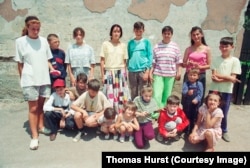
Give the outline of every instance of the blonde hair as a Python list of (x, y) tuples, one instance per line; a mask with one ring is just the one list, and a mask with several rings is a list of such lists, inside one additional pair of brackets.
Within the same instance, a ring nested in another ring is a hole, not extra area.
[(135, 103), (131, 101), (129, 101), (125, 104), (124, 105), (124, 111), (127, 111), (125, 110), (129, 109), (135, 112), (137, 111), (137, 107)]
[(25, 21), (25, 25), (22, 31), (22, 36), (28, 35), (28, 28), (30, 25), (39, 24), (40, 26), (40, 22), (39, 19), (35, 16), (30, 16), (26, 17)]
[(143, 95), (145, 93), (153, 93), (153, 88), (150, 86), (146, 85), (142, 87), (141, 91), (141, 95)]
[(191, 68), (188, 72), (188, 74), (198, 74), (199, 75), (200, 74), (200, 70), (197, 68)]

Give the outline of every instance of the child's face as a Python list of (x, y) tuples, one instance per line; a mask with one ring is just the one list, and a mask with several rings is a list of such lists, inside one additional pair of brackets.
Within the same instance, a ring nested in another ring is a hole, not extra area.
[(218, 95), (212, 94), (208, 97), (207, 104), (208, 108), (211, 109), (215, 109), (219, 106), (220, 102), (220, 97)]
[(197, 81), (199, 77), (199, 75), (195, 73), (188, 73), (188, 78), (189, 82), (193, 83)]
[(146, 92), (142, 94), (142, 97), (144, 101), (149, 102), (150, 102), (150, 101), (152, 97), (152, 93), (150, 92)]
[(167, 111), (171, 114), (174, 114), (177, 110), (179, 106), (180, 105), (174, 104), (167, 104), (166, 109), (167, 107)]
[(85, 84), (82, 80), (78, 81), (76, 83), (77, 88), (79, 88), (81, 90), (86, 90), (87, 86), (86, 82)]
[(60, 42), (58, 38), (54, 37), (51, 37), (50, 41), (49, 42), (50, 48), (53, 49), (58, 49), (59, 47)]
[(125, 114), (129, 117), (130, 117), (134, 116), (135, 112), (136, 111), (131, 110), (133, 109), (128, 108), (125, 110)]
[(121, 31), (119, 27), (114, 27), (113, 31), (112, 32), (112, 39), (115, 40), (119, 40), (121, 35)]
[(191, 36), (192, 40), (196, 43), (202, 42), (201, 41), (201, 40), (203, 36), (203, 34), (198, 30), (197, 30), (193, 32), (192, 31)]
[(81, 32), (79, 31), (78, 31), (75, 36), (74, 39), (75, 39), (77, 44), (82, 44), (83, 40), (83, 36)]
[(98, 93), (98, 92), (91, 89), (88, 89), (89, 96), (92, 98), (94, 98)]
[(163, 41), (164, 42), (166, 43), (170, 42), (170, 41), (172, 37), (172, 33), (170, 31), (166, 31), (162, 33)]
[(135, 32), (136, 39), (141, 39), (144, 31), (144, 29), (140, 28), (142, 29), (134, 29), (134, 34)]
[(55, 90), (58, 96), (59, 95), (60, 97), (64, 97), (65, 95), (65, 87), (56, 87)]
[(219, 48), (222, 54), (222, 56), (226, 56), (230, 55), (231, 52), (233, 48), (233, 46), (229, 44), (226, 45), (220, 44)]

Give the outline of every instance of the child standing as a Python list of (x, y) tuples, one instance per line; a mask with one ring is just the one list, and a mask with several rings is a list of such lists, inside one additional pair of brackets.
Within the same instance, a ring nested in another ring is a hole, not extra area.
[(167, 103), (165, 108), (160, 111), (160, 115), (158, 119), (158, 131), (157, 140), (159, 141), (163, 141), (163, 139), (170, 139), (179, 140), (179, 134), (189, 125), (189, 121), (184, 112), (179, 106), (180, 102), (180, 98), (175, 95), (170, 95), (167, 100)]
[[(55, 89), (55, 92), (53, 93), (52, 94), (46, 103), (44, 104), (43, 109), (45, 112), (45, 118), (48, 125), (51, 130), (50, 136), (50, 140), (53, 141), (56, 139), (57, 132), (59, 128), (60, 123), (61, 119), (66, 120), (66, 126), (68, 122), (68, 124), (71, 124), (71, 127), (74, 128), (74, 121), (72, 117), (70, 118), (68, 118), (72, 115), (70, 112), (70, 108), (71, 102), (69, 94), (65, 93), (65, 81), (62, 79), (56, 79), (53, 84), (53, 89)], [(67, 123), (67, 118), (69, 119)]]
[(40, 20), (35, 16), (27, 16), (25, 20), (25, 26), (22, 33), (22, 37), (19, 37), (16, 41), (16, 54), (14, 58), (18, 65), (18, 70), (21, 81), (20, 81), (25, 101), (29, 102), (28, 103), (29, 109), (29, 124), (32, 138), (29, 146), (31, 150), (38, 149), (39, 140), (38, 142), (39, 133), (50, 134), (50, 130), (46, 129), (44, 126), (44, 116), (43, 107), (45, 100), (45, 98), (50, 96), (51, 90), (51, 83), (49, 73), (49, 68), (52, 72), (54, 70), (49, 60), (53, 58), (50, 49), (49, 45), (47, 41), (44, 37), (39, 36), (41, 24)]
[(88, 127), (97, 127), (98, 125), (97, 120), (103, 113), (106, 108), (111, 107), (111, 105), (104, 94), (103, 93), (99, 91), (100, 87), (100, 83), (97, 79), (93, 79), (88, 82), (88, 90), (81, 95), (77, 100), (72, 103), (71, 107), (75, 112), (74, 117), (78, 130), (79, 130), (76, 136), (74, 137), (73, 141), (75, 142), (79, 141), (83, 133), (84, 133), (83, 128), (84, 125)]
[(199, 76), (199, 69), (197, 69), (193, 68), (195, 69), (190, 69), (187, 75), (188, 77), (188, 81), (186, 81), (183, 83), (182, 90), (182, 102), (183, 109), (186, 115), (190, 122), (190, 123), (186, 131), (187, 134), (189, 134), (192, 130), (197, 116), (198, 108), (202, 103), (201, 100), (203, 96), (203, 86), (201, 82), (199, 80), (198, 82)]
[(67, 70), (67, 64), (65, 62), (65, 52), (59, 48), (60, 41), (59, 40), (58, 36), (55, 34), (50, 34), (47, 36), (47, 40), (50, 46), (50, 47), (53, 57), (50, 61), (52, 65), (55, 70), (59, 71), (59, 73), (54, 71), (53, 70), (50, 74), (51, 82), (51, 86), (53, 86), (54, 81), (57, 79), (61, 79), (65, 80), (65, 79), (67, 75), (66, 68)]
[(221, 108), (223, 112), (224, 117), (222, 120), (221, 128), (223, 133), (222, 138), (227, 142), (231, 141), (230, 140), (228, 133), (227, 124), (227, 117), (229, 110), (232, 94), (234, 82), (240, 82), (236, 77), (236, 75), (241, 74), (241, 67), (239, 59), (231, 55), (231, 51), (232, 51), (234, 47), (233, 42), (233, 38), (231, 37), (222, 37), (220, 41), (220, 45), (219, 47), (221, 52), (221, 56), (213, 60), (211, 68), (212, 70), (212, 82), (209, 89), (209, 92), (216, 91), (217, 91), (222, 94), (222, 99), (223, 105)]
[(137, 106), (131, 100), (124, 105), (124, 112), (120, 113), (118, 116), (115, 126), (115, 128), (119, 131), (120, 135), (120, 139), (119, 139), (122, 144), (125, 140), (125, 136), (126, 134), (129, 135), (129, 141), (131, 141), (132, 142), (134, 138), (133, 136), (133, 132), (136, 130), (137, 132), (139, 129), (139, 124), (136, 118), (136, 114)]
[(109, 107), (104, 110), (104, 114), (99, 117), (98, 120), (98, 124), (102, 125), (101, 126), (101, 130), (105, 135), (105, 139), (109, 139), (110, 135), (111, 132), (113, 135), (113, 139), (116, 140), (117, 140), (118, 137), (116, 131), (115, 127), (115, 123), (117, 119), (117, 114), (115, 110), (113, 108)]
[(122, 112), (124, 103), (131, 99), (130, 96), (128, 85), (128, 80), (126, 66), (126, 62), (128, 58), (126, 45), (124, 43), (120, 42), (120, 38), (122, 37), (122, 27), (117, 24), (113, 24), (110, 30), (110, 35), (111, 39), (108, 41), (103, 42), (100, 55), (101, 57), (100, 66), (101, 64), (101, 71), (102, 81), (104, 84), (103, 91), (106, 96), (113, 106), (116, 112), (118, 113)]
[(214, 147), (219, 139), (221, 139), (222, 133), (221, 126), (221, 122), (223, 117), (223, 113), (219, 106), (221, 102), (221, 98), (218, 94), (212, 93), (211, 93), (206, 97), (205, 102), (205, 104), (199, 108), (198, 118), (194, 127), (191, 134), (189, 136), (189, 140), (192, 144), (196, 144), (203, 140), (206, 140), (207, 142), (206, 152), (212, 152), (214, 151)]
[(211, 53), (210, 49), (207, 45), (205, 39), (205, 37), (203, 31), (200, 27), (196, 26), (194, 28), (193, 26), (190, 32), (191, 40), (191, 46), (187, 47), (185, 51), (183, 61), (183, 65), (186, 69), (186, 72), (184, 76), (184, 82), (187, 81), (187, 72), (192, 68), (198, 68), (200, 71), (199, 80), (203, 85), (203, 96), (201, 100), (202, 103), (203, 101), (206, 89), (206, 70), (210, 68), (211, 58)]
[(135, 105), (136, 103), (137, 109), (136, 115), (139, 123), (140, 128), (137, 132), (136, 130), (134, 135), (135, 137), (135, 145), (139, 148), (144, 148), (146, 143), (146, 141), (154, 139), (155, 136), (153, 127), (152, 123), (151, 114), (159, 109), (156, 102), (152, 97), (153, 93), (153, 89), (151, 87), (147, 86), (146, 86), (142, 88), (141, 92), (141, 96), (137, 96), (134, 100)]
[(65, 63), (67, 63), (68, 67), (67, 66), (68, 69), (70, 80), (72, 86), (75, 86), (76, 82), (76, 77), (78, 74), (83, 72), (83, 73), (87, 74), (88, 78), (91, 79), (94, 77), (94, 73), (95, 59), (93, 48), (87, 44), (83, 41), (85, 35), (85, 31), (80, 27), (78, 27), (73, 30), (73, 36), (76, 41), (76, 43), (72, 45), (68, 48), (66, 56)]
[(174, 42), (171, 39), (173, 35), (173, 28), (169, 26), (166, 26), (162, 28), (162, 37), (163, 37), (162, 41), (155, 45), (153, 51), (153, 65), (150, 72), (150, 78), (151, 82), (153, 85), (154, 94), (153, 96), (157, 103), (160, 108), (164, 107), (168, 97), (172, 92), (172, 90), (175, 80), (180, 80), (181, 74), (181, 67), (180, 65), (182, 62), (180, 50), (178, 45)]
[(139, 93), (144, 85), (148, 84), (149, 76), (150, 69), (152, 65), (152, 52), (151, 45), (150, 41), (142, 36), (144, 31), (144, 24), (141, 22), (138, 22), (134, 23), (134, 28), (135, 38), (129, 41), (127, 46), (128, 52), (128, 64), (127, 62), (128, 67), (129, 75), (128, 73), (129, 78), (129, 82), (131, 91), (131, 97), (132, 101), (137, 95), (138, 97)]

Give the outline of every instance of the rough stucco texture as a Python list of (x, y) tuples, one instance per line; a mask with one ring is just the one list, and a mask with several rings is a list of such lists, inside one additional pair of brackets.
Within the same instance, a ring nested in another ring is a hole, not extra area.
[(208, 29), (221, 30), (226, 29), (231, 33), (233, 33), (237, 31), (238, 23), (241, 13), (241, 9), (245, 6), (247, 0), (222, 0), (224, 1), (216, 0), (208, 0), (207, 3), (208, 14), (206, 19), (205, 20), (202, 25), (203, 29)]
[(154, 19), (159, 21), (162, 22), (165, 20), (169, 12), (169, 8), (172, 2), (173, 3), (174, 1), (174, 4), (180, 6), (184, 4), (188, 0), (138, 0), (132, 0), (132, 2), (129, 8), (128, 7), (128, 12), (133, 13), (131, 14), (137, 15), (143, 19), (149, 20), (150, 19)]
[(113, 6), (114, 6), (115, 2), (115, 0), (83, 0), (84, 4), (88, 10), (92, 11), (93, 12), (100, 12), (98, 13), (104, 12), (109, 8)]
[(2, 16), (5, 20), (9, 22), (15, 19), (17, 15), (18, 16), (25, 16), (28, 12), (28, 10), (27, 9), (21, 10), (16, 10), (18, 11), (13, 10), (11, 2), (13, 1), (10, 0), (6, 0), (2, 3), (0, 3), (0, 16)]

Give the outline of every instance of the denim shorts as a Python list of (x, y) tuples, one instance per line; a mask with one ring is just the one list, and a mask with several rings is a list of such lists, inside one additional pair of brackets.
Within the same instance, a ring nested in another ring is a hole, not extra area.
[(34, 101), (38, 100), (39, 97), (43, 97), (48, 98), (50, 96), (51, 92), (51, 85), (44, 85), (40, 86), (33, 86), (23, 87), (22, 89), (25, 102), (26, 101)]

